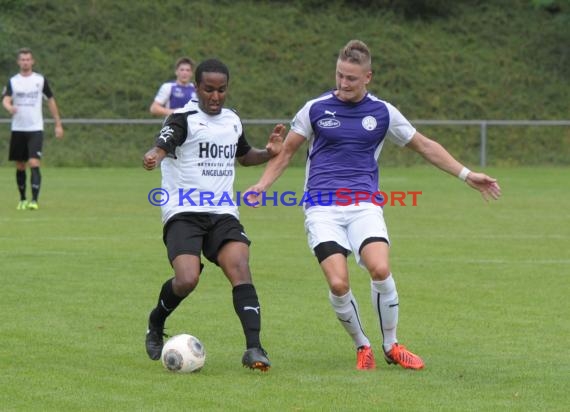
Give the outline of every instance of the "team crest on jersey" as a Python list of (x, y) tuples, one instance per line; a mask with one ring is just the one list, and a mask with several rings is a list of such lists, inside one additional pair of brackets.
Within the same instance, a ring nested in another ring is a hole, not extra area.
[(371, 131), (375, 129), (377, 125), (377, 123), (376, 119), (372, 116), (367, 116), (362, 119), (362, 124), (363, 128), (369, 131)]

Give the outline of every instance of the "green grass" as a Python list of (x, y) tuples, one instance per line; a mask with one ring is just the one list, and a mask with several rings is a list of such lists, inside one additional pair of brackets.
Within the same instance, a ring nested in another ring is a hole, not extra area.
[[(570, 264), (570, 195), (566, 189), (568, 168), (489, 169), (499, 178), (505, 194), (499, 202), (487, 204), (457, 180), (431, 168), (383, 169), (383, 190), (422, 190), (417, 206), (384, 208), (392, 242), (391, 265), (398, 284), (401, 306), (399, 339), (426, 360), (426, 369), (415, 373), (381, 363), (375, 372), (354, 371), (355, 355), (351, 343), (330, 309), (324, 279), (306, 244), (301, 209), (294, 207), (241, 208), (241, 217), (252, 243), (251, 265), (263, 309), (262, 339), (275, 366), (266, 375), (243, 369), (240, 364), (244, 341), (231, 301), (230, 287), (218, 268), (209, 262), (197, 291), (168, 320), (169, 333), (189, 332), (201, 338), (209, 356), (200, 374), (174, 375), (147, 359), (143, 343), (147, 315), (170, 271), (161, 237), (159, 210), (147, 202), (147, 191), (160, 185), (159, 173), (133, 169), (64, 169), (45, 167), (39, 211), (16, 211), (17, 198), (13, 168), (0, 168), (0, 272), (2, 276), (0, 338), (0, 405), (2, 410), (192, 410), (361, 411), (368, 410), (481, 411), (566, 410), (570, 400), (567, 389), (570, 328), (568, 299)], [(352, 287), (359, 301), (364, 324), (378, 355), (380, 348), (377, 323), (370, 306), (368, 276), (350, 260)], [(273, 189), (301, 191), (303, 169), (289, 169)], [(239, 169), (236, 189), (242, 190), (257, 179), (261, 168)]]

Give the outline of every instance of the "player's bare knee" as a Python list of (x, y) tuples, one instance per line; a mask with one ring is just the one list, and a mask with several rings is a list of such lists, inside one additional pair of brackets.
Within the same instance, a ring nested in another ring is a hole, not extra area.
[(244, 275), (250, 275), (250, 270), (248, 258), (245, 256), (229, 260), (219, 261), (219, 263), (223, 271), (227, 273), (233, 273), (240, 277)]
[(344, 280), (340, 279), (337, 279), (333, 280), (329, 280), (329, 287), (332, 294), (336, 296), (342, 296), (349, 292), (350, 288), (350, 286), (348, 282)]
[(176, 293), (180, 296), (186, 296), (196, 288), (198, 284), (199, 280), (199, 274), (191, 272), (184, 272), (180, 273), (176, 273), (176, 274), (173, 286)]
[(253, 283), (252, 276), (248, 265), (246, 266), (234, 267), (228, 270), (224, 269), (226, 276), (232, 285), (232, 286), (236, 286), (240, 284), (244, 284)]
[(368, 268), (371, 278), (375, 281), (379, 281), (384, 280), (389, 277), (390, 273), (390, 269), (388, 264), (384, 262), (377, 262), (372, 266)]

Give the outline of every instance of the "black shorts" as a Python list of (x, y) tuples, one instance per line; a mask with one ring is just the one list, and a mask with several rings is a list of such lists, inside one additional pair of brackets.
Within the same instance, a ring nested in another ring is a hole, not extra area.
[(224, 244), (229, 241), (238, 241), (250, 245), (251, 243), (247, 237), (243, 227), (239, 221), (233, 215), (227, 214), (219, 214), (187, 212), (174, 215), (165, 225), (163, 231), (163, 240), (167, 248), (168, 259), (171, 263), (178, 255), (187, 254), (200, 256), (202, 252), (208, 260), (218, 265), (217, 258), (219, 251)]
[(9, 152), (9, 161), (27, 161), (31, 158), (41, 159), (42, 155), (43, 137), (43, 131), (12, 131), (11, 136)]

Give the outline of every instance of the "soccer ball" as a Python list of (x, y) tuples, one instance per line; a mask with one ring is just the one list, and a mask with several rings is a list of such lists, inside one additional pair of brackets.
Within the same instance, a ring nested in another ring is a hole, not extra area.
[(203, 345), (198, 338), (188, 334), (180, 334), (170, 338), (164, 345), (161, 354), (161, 361), (165, 368), (171, 371), (180, 373), (197, 372), (202, 368), (205, 362), (206, 356), (205, 350)]

